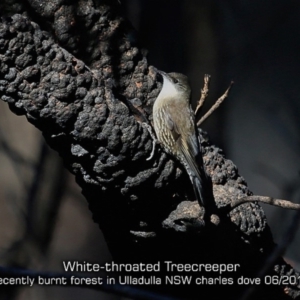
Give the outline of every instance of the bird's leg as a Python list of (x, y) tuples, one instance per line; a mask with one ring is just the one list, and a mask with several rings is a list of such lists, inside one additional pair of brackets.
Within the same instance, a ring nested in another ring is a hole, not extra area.
[(143, 122), (141, 123), (144, 128), (146, 128), (153, 140), (152, 143), (152, 150), (150, 155), (151, 156), (146, 159), (147, 160), (151, 160), (153, 158), (155, 151), (155, 145), (159, 143), (159, 142), (156, 137), (153, 131), (151, 126), (148, 123), (144, 122)]
[(134, 106), (131, 102), (132, 101), (126, 101), (127, 105), (132, 112), (135, 118), (142, 126), (142, 127), (146, 128), (153, 140), (152, 143), (152, 150), (149, 158), (145, 159), (148, 160), (149, 160), (153, 158), (155, 151), (155, 145), (159, 143), (153, 131), (149, 121), (146, 116), (144, 112), (138, 107)]

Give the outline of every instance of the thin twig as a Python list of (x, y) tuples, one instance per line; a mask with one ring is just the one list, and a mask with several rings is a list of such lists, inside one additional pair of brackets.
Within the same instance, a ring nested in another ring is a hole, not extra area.
[(195, 117), (200, 111), (200, 110), (204, 104), (205, 101), (208, 96), (210, 81), (211, 76), (207, 74), (205, 74), (204, 77), (204, 85), (202, 90), (201, 88), (201, 96), (195, 111)]
[(197, 122), (197, 126), (199, 127), (213, 112), (217, 109), (228, 96), (232, 86), (234, 82), (232, 81), (229, 86), (225, 92), (215, 103), (205, 115)]
[(272, 197), (264, 196), (260, 196), (254, 195), (256, 196), (249, 196), (234, 200), (231, 204), (231, 208), (234, 208), (244, 203), (249, 202), (260, 202), (275, 206), (276, 206), (287, 209), (296, 210), (300, 210), (300, 204), (294, 203), (290, 201), (286, 200), (278, 199)]

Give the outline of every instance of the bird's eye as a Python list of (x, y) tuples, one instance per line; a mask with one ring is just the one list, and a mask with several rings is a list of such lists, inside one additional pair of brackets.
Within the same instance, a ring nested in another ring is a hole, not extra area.
[(174, 78), (173, 77), (173, 81), (176, 85), (178, 82), (178, 80)]

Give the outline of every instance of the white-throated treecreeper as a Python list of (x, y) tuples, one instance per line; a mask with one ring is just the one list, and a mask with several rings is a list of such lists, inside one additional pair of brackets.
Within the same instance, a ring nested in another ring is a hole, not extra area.
[(190, 104), (191, 90), (186, 76), (179, 73), (166, 73), (159, 71), (163, 78), (163, 86), (157, 98), (154, 103), (153, 110), (153, 120), (155, 132), (158, 140), (166, 152), (177, 158), (184, 166), (192, 182), (195, 194), (200, 205), (205, 206), (206, 200), (204, 196), (203, 187), (207, 176), (203, 167), (203, 161), (199, 139), (199, 135), (195, 125), (195, 116)]

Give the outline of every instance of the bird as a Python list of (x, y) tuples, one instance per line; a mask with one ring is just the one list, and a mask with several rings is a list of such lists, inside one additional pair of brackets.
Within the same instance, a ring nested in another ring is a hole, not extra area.
[(159, 143), (165, 151), (177, 159), (184, 167), (188, 174), (194, 190), (195, 195), (200, 205), (205, 207), (206, 203), (204, 188), (207, 175), (204, 170), (198, 131), (195, 122), (195, 115), (190, 103), (191, 95), (191, 89), (186, 75), (179, 73), (166, 73), (158, 70), (163, 79), (163, 84), (160, 92), (153, 104), (153, 127)]

